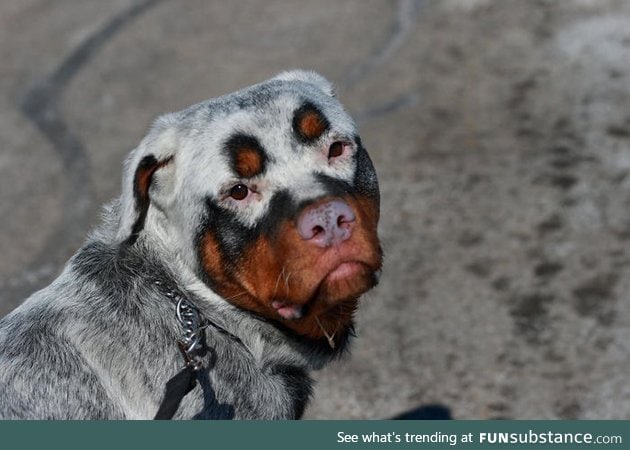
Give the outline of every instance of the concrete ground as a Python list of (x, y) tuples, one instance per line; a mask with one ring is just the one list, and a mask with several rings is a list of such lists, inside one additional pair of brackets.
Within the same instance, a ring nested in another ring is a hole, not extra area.
[(364, 299), (358, 318), (358, 336), (351, 356), (317, 374), (318, 384), (307, 418), (383, 418), (415, 406), (437, 403), (447, 406), (456, 418), (628, 419), (630, 414), (630, 227), (630, 3), (623, 0), (399, 0), (242, 1), (18, 0), (0, 2), (0, 314), (5, 314), (31, 292), (51, 281), (97, 221), (100, 204), (119, 194), (122, 158), (137, 144), (154, 116), (260, 81), (288, 68), (313, 68), (336, 82), (339, 96), (356, 118), (381, 180), (383, 213), (380, 231), (388, 258), (381, 285)]

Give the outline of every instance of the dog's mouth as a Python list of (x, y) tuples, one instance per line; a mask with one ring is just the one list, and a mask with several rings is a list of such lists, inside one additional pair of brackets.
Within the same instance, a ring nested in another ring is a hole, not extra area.
[(314, 307), (316, 303), (320, 303), (319, 314), (325, 314), (328, 309), (332, 309), (339, 303), (356, 300), (359, 296), (373, 287), (377, 284), (380, 271), (373, 270), (368, 264), (355, 260), (340, 262), (325, 274), (311, 298), (305, 303), (286, 300), (273, 300), (271, 304), (282, 320), (299, 320), (307, 317)]
[(374, 253), (372, 258), (361, 260), (354, 258), (348, 258), (347, 252), (344, 258), (326, 257), (319, 261), (321, 265), (316, 264), (308, 269), (311, 273), (316, 272), (320, 273), (319, 281), (307, 299), (275, 299), (270, 303), (275, 319), (299, 334), (311, 338), (325, 340), (331, 348), (335, 348), (339, 339), (343, 340), (348, 330), (352, 328), (354, 314), (358, 306), (359, 297), (378, 283), (380, 275), (380, 253)]

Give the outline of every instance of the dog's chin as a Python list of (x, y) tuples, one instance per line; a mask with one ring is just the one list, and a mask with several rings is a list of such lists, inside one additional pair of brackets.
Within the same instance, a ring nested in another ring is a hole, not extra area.
[(274, 300), (271, 305), (275, 313), (275, 319), (294, 332), (305, 337), (313, 339), (325, 339), (329, 342), (336, 336), (344, 336), (353, 325), (353, 317), (358, 305), (358, 300), (361, 295), (375, 286), (378, 281), (377, 273), (365, 263), (353, 261), (341, 263), (325, 274), (309, 299), (290, 299)]

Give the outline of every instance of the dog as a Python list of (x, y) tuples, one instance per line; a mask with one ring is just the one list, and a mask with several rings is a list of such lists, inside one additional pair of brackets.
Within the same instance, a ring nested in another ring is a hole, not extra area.
[(58, 278), (0, 321), (0, 417), (7, 419), (152, 419), (165, 398), (165, 385), (183, 369), (192, 369), (194, 386), (173, 412), (174, 419), (300, 419), (313, 390), (310, 373), (345, 353), (353, 333), (353, 317), (361, 295), (378, 284), (383, 259), (377, 231), (380, 197), (376, 173), (352, 120), (335, 96), (332, 84), (316, 72), (297, 70), (283, 73), (262, 83), (159, 117), (124, 163), (122, 195), (104, 208), (103, 222), (67, 264)]

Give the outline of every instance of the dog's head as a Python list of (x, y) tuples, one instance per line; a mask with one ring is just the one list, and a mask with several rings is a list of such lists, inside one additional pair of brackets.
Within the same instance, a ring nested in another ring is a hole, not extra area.
[(312, 72), (297, 71), (284, 73), (268, 81), (229, 95), (208, 101), (158, 119), (152, 130), (127, 160), (122, 199), (122, 213), (118, 236), (124, 245), (136, 245), (136, 240), (146, 234), (159, 238), (213, 290), (230, 303), (281, 323), (298, 334), (310, 338), (319, 339), (336, 333), (340, 335), (350, 327), (359, 296), (376, 285), (382, 259), (377, 233), (379, 214), (379, 191), (375, 171), (358, 135), (355, 124), (335, 98), (329, 81)]

